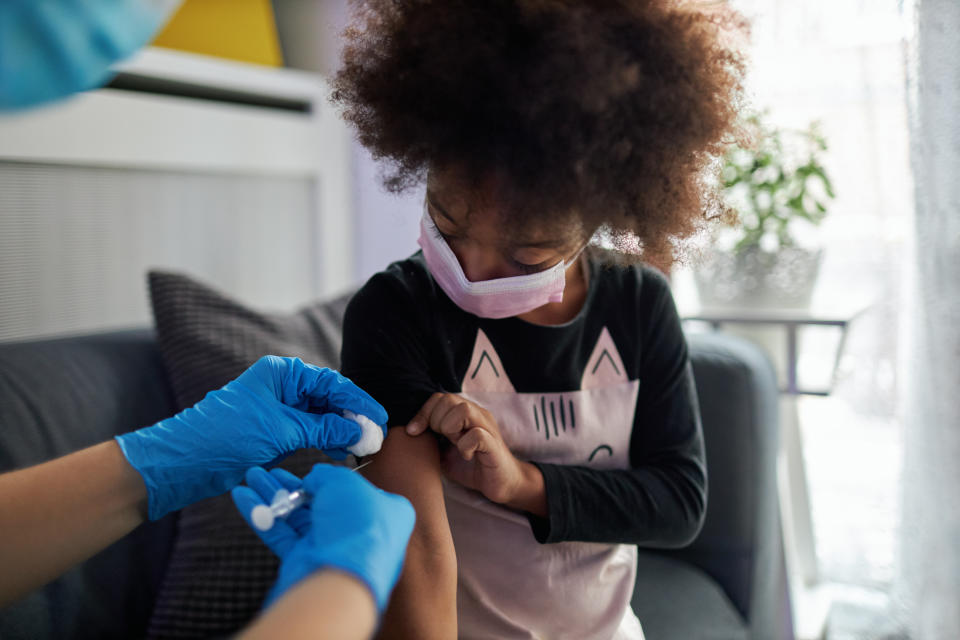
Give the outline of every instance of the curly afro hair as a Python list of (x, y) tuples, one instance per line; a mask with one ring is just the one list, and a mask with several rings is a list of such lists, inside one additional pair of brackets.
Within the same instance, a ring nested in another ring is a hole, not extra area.
[(739, 15), (716, 1), (707, 10), (669, 0), (366, 0), (356, 3), (355, 23), (347, 30), (343, 64), (334, 81), (333, 99), (358, 131), (360, 142), (387, 163), (384, 184), (395, 193), (423, 182), (430, 169), (452, 168), (480, 184), (495, 176), (507, 229), (532, 223), (575, 224), (590, 231), (602, 227), (621, 240), (630, 239), (648, 261), (668, 264), (678, 241), (696, 231), (703, 220), (724, 210), (715, 174), (726, 145), (739, 138), (737, 122), (742, 99), (743, 60), (731, 43), (745, 26)]

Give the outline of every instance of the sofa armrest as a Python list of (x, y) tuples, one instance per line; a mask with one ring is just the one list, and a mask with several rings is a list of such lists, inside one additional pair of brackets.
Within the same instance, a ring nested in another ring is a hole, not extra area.
[(765, 353), (757, 346), (741, 338), (720, 332), (688, 335), (703, 424), (708, 470), (708, 506), (704, 525), (698, 537), (688, 548), (668, 554), (697, 566), (719, 583), (735, 607), (748, 623), (754, 638), (791, 638), (790, 609), (783, 553), (777, 490), (777, 457), (779, 442), (779, 394), (775, 372)]

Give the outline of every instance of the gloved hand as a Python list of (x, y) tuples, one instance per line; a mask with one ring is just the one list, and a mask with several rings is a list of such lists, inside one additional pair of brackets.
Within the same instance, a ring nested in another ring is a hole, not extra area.
[(211, 392), (193, 407), (152, 426), (115, 437), (127, 459), (143, 478), (148, 492), (149, 519), (154, 520), (202, 499), (224, 493), (241, 482), (245, 470), (256, 465), (270, 466), (296, 450), (313, 447), (325, 450), (331, 457), (346, 457), (345, 447), (352, 445), (362, 436), (359, 424), (338, 415), (343, 409), (366, 416), (381, 426), (386, 424), (387, 414), (384, 408), (346, 378), (334, 371), (303, 363), (300, 359), (265, 356), (221, 389)]
[(131, 55), (148, 43), (180, 4), (179, 0), (94, 0), (65, 2), (61, 0), (2, 0), (0, 4), (0, 111), (37, 105), (104, 84), (117, 72), (110, 67), (115, 63)]
[[(281, 468), (268, 472), (261, 468), (251, 468), (246, 475), (248, 487), (235, 487), (231, 493), (234, 501), (246, 521), (281, 560), (278, 577), (265, 602), (267, 607), (298, 582), (321, 568), (335, 568), (350, 573), (364, 582), (372, 592), (379, 613), (383, 612), (401, 571), (408, 541), (413, 529), (415, 514), (410, 502), (403, 497), (382, 491), (346, 468), (318, 463), (303, 481)], [(261, 531), (251, 523), (251, 513), (256, 506), (270, 503), (279, 489), (296, 490), (302, 487), (312, 495), (312, 502), (290, 514), (286, 520), (277, 519), (270, 530)]]

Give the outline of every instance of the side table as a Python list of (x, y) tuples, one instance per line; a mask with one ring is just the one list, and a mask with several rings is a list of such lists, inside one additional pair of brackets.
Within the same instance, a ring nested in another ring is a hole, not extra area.
[[(830, 604), (828, 600), (817, 595), (820, 582), (816, 558), (816, 550), (806, 469), (803, 457), (803, 442), (799, 424), (798, 399), (802, 396), (830, 396), (846, 341), (849, 324), (866, 309), (848, 313), (828, 314), (812, 313), (801, 310), (755, 309), (704, 309), (682, 315), (687, 330), (697, 323), (706, 325), (714, 331), (736, 326), (738, 334), (757, 343), (767, 351), (781, 376), (781, 440), (778, 458), (778, 489), (786, 559), (795, 613), (795, 626), (798, 640), (811, 640), (822, 637)], [(839, 339), (833, 359), (829, 384), (824, 388), (808, 388), (801, 383), (798, 373), (800, 330), (809, 327), (828, 327), (839, 331)], [(780, 332), (782, 339), (773, 345), (764, 336), (771, 328)]]

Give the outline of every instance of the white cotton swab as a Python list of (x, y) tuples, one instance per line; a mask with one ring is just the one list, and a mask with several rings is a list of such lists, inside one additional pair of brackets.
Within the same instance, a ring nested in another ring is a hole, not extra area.
[(343, 416), (358, 423), (362, 430), (361, 438), (354, 444), (346, 448), (356, 456), (361, 457), (373, 454), (380, 450), (384, 439), (383, 428), (367, 417), (362, 415), (356, 414), (347, 410), (343, 410)]

